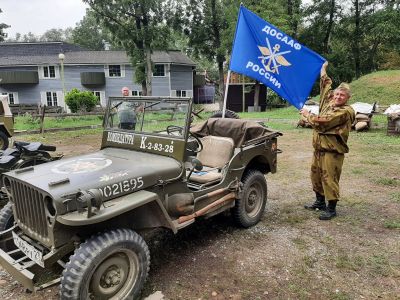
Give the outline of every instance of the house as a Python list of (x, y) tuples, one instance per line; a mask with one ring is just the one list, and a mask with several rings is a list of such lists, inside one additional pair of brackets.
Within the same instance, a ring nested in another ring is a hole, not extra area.
[[(125, 51), (88, 51), (78, 46), (62, 42), (43, 42), (41, 43), (0, 43), (0, 94), (8, 95), (10, 104), (43, 104), (49, 106), (58, 106), (65, 107), (64, 94), (74, 88), (91, 91), (99, 97), (101, 105), (105, 105), (109, 96), (120, 96), (123, 87), (128, 87), (132, 96), (141, 95), (141, 85), (134, 83), (134, 70), (131, 65)], [(193, 76), (195, 63), (184, 54), (179, 51), (153, 51), (152, 60), (155, 65), (152, 81), (152, 96), (160, 96), (192, 97), (193, 93)]]

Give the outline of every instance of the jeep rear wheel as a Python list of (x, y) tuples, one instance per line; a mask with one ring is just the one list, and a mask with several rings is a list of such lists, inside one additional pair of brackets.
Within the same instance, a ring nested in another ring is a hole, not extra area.
[(97, 299), (101, 300), (106, 299), (136, 299), (140, 293), (148, 274), (150, 262), (150, 256), (148, 248), (144, 240), (134, 231), (127, 229), (117, 229), (93, 236), (81, 245), (70, 258), (62, 274), (60, 291), (61, 299)]
[[(12, 227), (14, 223), (14, 219), (12, 207), (11, 203), (7, 203), (0, 211), (0, 232), (4, 231)], [(8, 239), (10, 240), (5, 240), (0, 243), (0, 248), (6, 252), (17, 249), (12, 239)]]
[(262, 216), (264, 212), (267, 200), (267, 184), (266, 180), (264, 176), (260, 171), (256, 170), (251, 170), (246, 172), (242, 179), (243, 187), (242, 197), (236, 200), (235, 205), (233, 209), (233, 215), (236, 223), (241, 226), (246, 228), (254, 225), (258, 223)]

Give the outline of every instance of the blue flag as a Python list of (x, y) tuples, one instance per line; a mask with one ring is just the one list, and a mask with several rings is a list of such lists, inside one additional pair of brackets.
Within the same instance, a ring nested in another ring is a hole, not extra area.
[(325, 59), (316, 53), (300, 44), (295, 40), (242, 6), (241, 5), (238, 19), (230, 64), (230, 70), (243, 74), (256, 80), (263, 83), (292, 104), (298, 109), (302, 108), (320, 71)]

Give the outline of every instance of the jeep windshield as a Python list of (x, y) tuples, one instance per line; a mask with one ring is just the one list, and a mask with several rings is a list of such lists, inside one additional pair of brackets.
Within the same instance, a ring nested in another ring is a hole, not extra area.
[(186, 130), (189, 120), (190, 113), (189, 113), (191, 102), (189, 98), (141, 97), (110, 97), (106, 117), (106, 129), (127, 131), (144, 133), (154, 135), (170, 136), (186, 138)]

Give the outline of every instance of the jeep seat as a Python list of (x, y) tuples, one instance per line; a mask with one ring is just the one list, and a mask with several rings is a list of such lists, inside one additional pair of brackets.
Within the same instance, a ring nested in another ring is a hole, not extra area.
[(214, 181), (218, 181), (222, 179), (222, 174), (221, 172), (224, 166), (228, 164), (233, 154), (234, 147), (234, 143), (233, 139), (228, 137), (210, 136), (206, 136), (201, 139), (203, 146), (203, 150), (197, 154), (197, 158), (202, 162), (203, 166), (203, 170), (198, 172), (193, 172), (191, 176), (189, 180), (200, 183), (205, 183)]

